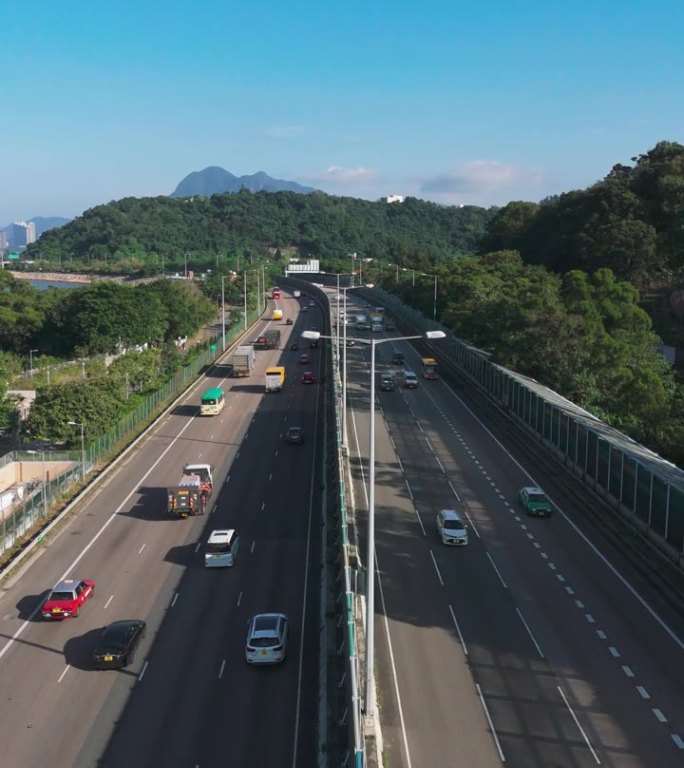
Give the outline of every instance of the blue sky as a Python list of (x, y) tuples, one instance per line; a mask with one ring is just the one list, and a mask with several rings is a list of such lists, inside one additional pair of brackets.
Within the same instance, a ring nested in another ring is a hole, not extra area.
[(38, 215), (76, 216), (89, 207), (123, 197), (169, 194), (186, 174), (216, 164), (238, 175), (262, 171), (338, 194), (373, 199), (389, 193), (409, 194), (447, 204), (501, 205), (513, 199), (534, 200), (594, 183), (615, 165), (652, 148), (659, 140), (684, 141), (684, 4), (679, 0), (613, 2), (609, 0), (556, 0), (369, 2), (191, 0), (96, 1), (0, 0), (0, 87), (3, 109), (0, 132), (0, 225)]

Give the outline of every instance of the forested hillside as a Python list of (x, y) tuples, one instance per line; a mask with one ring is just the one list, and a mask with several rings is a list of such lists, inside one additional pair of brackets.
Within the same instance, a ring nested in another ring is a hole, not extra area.
[(462, 253), (475, 253), (494, 211), (476, 207), (445, 207), (411, 198), (399, 205), (330, 196), (320, 193), (304, 195), (288, 192), (243, 192), (182, 200), (166, 197), (136, 199), (128, 198), (92, 209), (60, 229), (48, 232), (27, 251), (28, 257), (57, 264), (69, 261), (72, 266), (94, 264), (160, 269), (163, 262), (166, 267), (183, 265), (186, 256), (195, 268), (213, 265), (217, 254), (242, 253), (246, 250), (266, 255), (269, 249), (295, 249), (299, 255), (323, 258), (338, 257), (353, 251), (363, 256), (390, 260), (420, 258), (430, 262), (439, 262)]
[(573, 269), (592, 271), (602, 268), (610, 268), (618, 278), (628, 280), (640, 289), (653, 289), (681, 278), (684, 262), (684, 145), (661, 141), (652, 150), (633, 159), (634, 166), (615, 165), (605, 179), (584, 190), (573, 191), (538, 203), (512, 202), (496, 213), (480, 246), (480, 253), (502, 250), (518, 250), (526, 263), (540, 264), (555, 272), (563, 273)]

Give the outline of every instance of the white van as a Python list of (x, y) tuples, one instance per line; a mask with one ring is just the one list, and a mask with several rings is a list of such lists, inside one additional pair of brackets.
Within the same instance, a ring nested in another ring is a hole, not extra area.
[(239, 537), (234, 529), (225, 529), (221, 530), (213, 530), (207, 542), (205, 552), (205, 567), (230, 567), (234, 565), (239, 546)]
[(404, 387), (407, 388), (414, 389), (418, 387), (418, 380), (417, 376), (413, 371), (409, 370), (405, 370), (403, 375)]

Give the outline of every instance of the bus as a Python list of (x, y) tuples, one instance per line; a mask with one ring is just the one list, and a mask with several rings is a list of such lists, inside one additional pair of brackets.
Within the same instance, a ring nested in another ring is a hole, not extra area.
[(428, 379), (438, 379), (438, 363), (434, 358), (426, 357), (421, 358), (421, 369), (423, 378)]
[(223, 390), (217, 387), (215, 387), (206, 391), (202, 396), (200, 410), (201, 415), (217, 415), (222, 411), (225, 405), (225, 395)]

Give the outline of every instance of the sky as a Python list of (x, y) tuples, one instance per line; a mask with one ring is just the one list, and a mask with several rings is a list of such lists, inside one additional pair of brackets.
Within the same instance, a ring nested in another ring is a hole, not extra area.
[(37, 216), (74, 217), (93, 206), (121, 198), (170, 194), (187, 174), (215, 164), (238, 176), (261, 171), (335, 194), (374, 200), (389, 194), (410, 195), (448, 205), (503, 205), (512, 200), (535, 200), (588, 186), (604, 177), (615, 163), (627, 163), (662, 140), (684, 142), (684, 4), (679, 0), (583, 0), (359, 1), (291, 0), (94, 1), (0, 0), (0, 91), (3, 107), (0, 122), (0, 225)]

